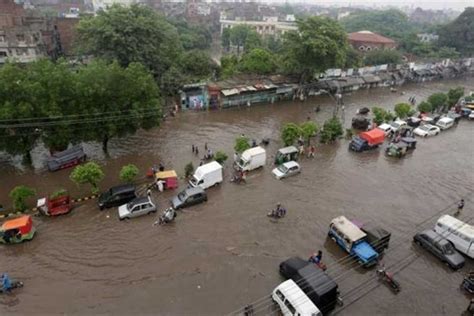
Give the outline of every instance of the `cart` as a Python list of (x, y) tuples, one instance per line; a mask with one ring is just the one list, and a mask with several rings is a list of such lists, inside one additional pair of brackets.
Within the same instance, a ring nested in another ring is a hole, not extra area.
[(66, 214), (70, 212), (72, 208), (70, 196), (66, 194), (67, 195), (62, 195), (58, 197), (52, 198), (42, 198), (37, 201), (37, 206), (41, 214), (48, 216), (54, 216)]
[(165, 182), (164, 184), (164, 188), (165, 190), (170, 189), (174, 189), (178, 187), (178, 178), (177, 173), (173, 170), (168, 170), (166, 171), (156, 172), (155, 175), (156, 182), (157, 181), (161, 180)]

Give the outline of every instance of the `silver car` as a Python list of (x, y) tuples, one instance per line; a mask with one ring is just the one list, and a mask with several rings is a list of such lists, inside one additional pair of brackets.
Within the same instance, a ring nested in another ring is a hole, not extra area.
[(133, 218), (134, 217), (143, 216), (141, 215), (156, 213), (157, 211), (157, 207), (148, 196), (146, 197), (140, 197), (135, 199), (128, 203), (123, 205), (118, 208), (118, 214), (120, 220)]
[(298, 163), (294, 161), (290, 161), (283, 164), (276, 168), (272, 171), (273, 175), (278, 179), (280, 179), (288, 177), (297, 174), (301, 171), (301, 169)]

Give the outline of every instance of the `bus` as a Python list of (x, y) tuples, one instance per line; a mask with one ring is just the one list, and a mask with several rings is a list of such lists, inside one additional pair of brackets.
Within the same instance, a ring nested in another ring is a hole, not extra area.
[(436, 224), (434, 229), (437, 233), (445, 238), (451, 242), (456, 249), (471, 258), (474, 258), (474, 227), (452, 216), (448, 215), (442, 215), (438, 220)]
[(367, 234), (365, 233), (358, 227), (344, 216), (340, 216), (333, 219), (330, 224), (329, 229), (328, 236), (332, 239), (344, 250), (352, 256), (356, 257), (364, 267), (369, 267), (378, 263), (378, 254), (368, 242), (367, 239)]

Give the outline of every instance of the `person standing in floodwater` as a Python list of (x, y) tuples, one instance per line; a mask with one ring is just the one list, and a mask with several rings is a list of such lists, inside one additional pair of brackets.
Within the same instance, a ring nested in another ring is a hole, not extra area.
[(192, 144), (192, 152), (195, 153), (195, 146), (196, 145)]
[(199, 150), (197, 145), (195, 148), (195, 155), (198, 156), (199, 154)]

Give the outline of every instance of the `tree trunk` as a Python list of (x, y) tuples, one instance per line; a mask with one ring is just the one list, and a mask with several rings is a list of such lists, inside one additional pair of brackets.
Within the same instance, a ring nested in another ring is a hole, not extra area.
[(31, 166), (32, 164), (32, 158), (31, 153), (32, 152), (28, 151), (23, 154), (23, 163), (26, 165)]
[(103, 139), (102, 140), (102, 148), (104, 152), (104, 153), (108, 154), (108, 147), (109, 137), (108, 135), (104, 135)]

